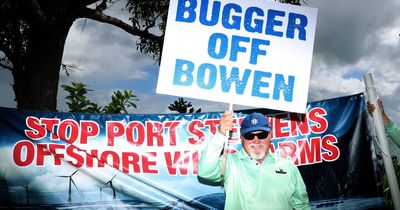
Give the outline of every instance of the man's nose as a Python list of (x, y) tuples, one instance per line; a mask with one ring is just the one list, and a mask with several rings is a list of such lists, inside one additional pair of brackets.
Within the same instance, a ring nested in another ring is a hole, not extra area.
[(253, 140), (255, 144), (256, 143), (260, 143), (261, 141), (256, 135)]

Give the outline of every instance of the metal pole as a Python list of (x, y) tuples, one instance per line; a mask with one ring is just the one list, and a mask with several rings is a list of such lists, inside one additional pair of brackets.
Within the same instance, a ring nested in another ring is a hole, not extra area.
[(379, 106), (377, 102), (377, 98), (375, 86), (373, 80), (371, 73), (367, 73), (364, 77), (364, 80), (369, 101), (376, 107), (375, 111), (372, 113), (379, 143), (380, 143), (383, 154), (382, 156), (386, 174), (387, 175), (389, 187), (395, 210), (400, 210), (400, 194), (397, 180), (390, 152), (387, 137), (385, 132), (383, 120)]

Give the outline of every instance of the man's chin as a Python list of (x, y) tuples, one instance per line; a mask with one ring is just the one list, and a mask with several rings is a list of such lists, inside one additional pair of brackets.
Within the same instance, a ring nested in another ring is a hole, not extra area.
[(264, 158), (264, 157), (266, 153), (264, 152), (260, 152), (258, 153), (252, 152), (250, 156), (255, 159), (258, 160)]

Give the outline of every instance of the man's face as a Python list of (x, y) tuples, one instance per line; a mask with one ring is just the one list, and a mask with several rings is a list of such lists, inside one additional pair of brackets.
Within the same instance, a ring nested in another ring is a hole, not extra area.
[(262, 159), (267, 156), (269, 150), (270, 144), (271, 134), (267, 132), (263, 131), (254, 131), (249, 133), (251, 134), (249, 135), (241, 135), (242, 143), (244, 149), (249, 156), (258, 160)]

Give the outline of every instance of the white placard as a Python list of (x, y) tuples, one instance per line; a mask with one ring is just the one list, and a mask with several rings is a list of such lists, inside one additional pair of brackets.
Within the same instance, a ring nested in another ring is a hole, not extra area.
[(235, 0), (223, 1), (201, 0), (171, 0), (170, 4), (163, 50), (157, 87), (157, 93), (251, 106), (294, 112), (304, 113), (306, 109), (316, 22), (317, 9), (261, 0)]

